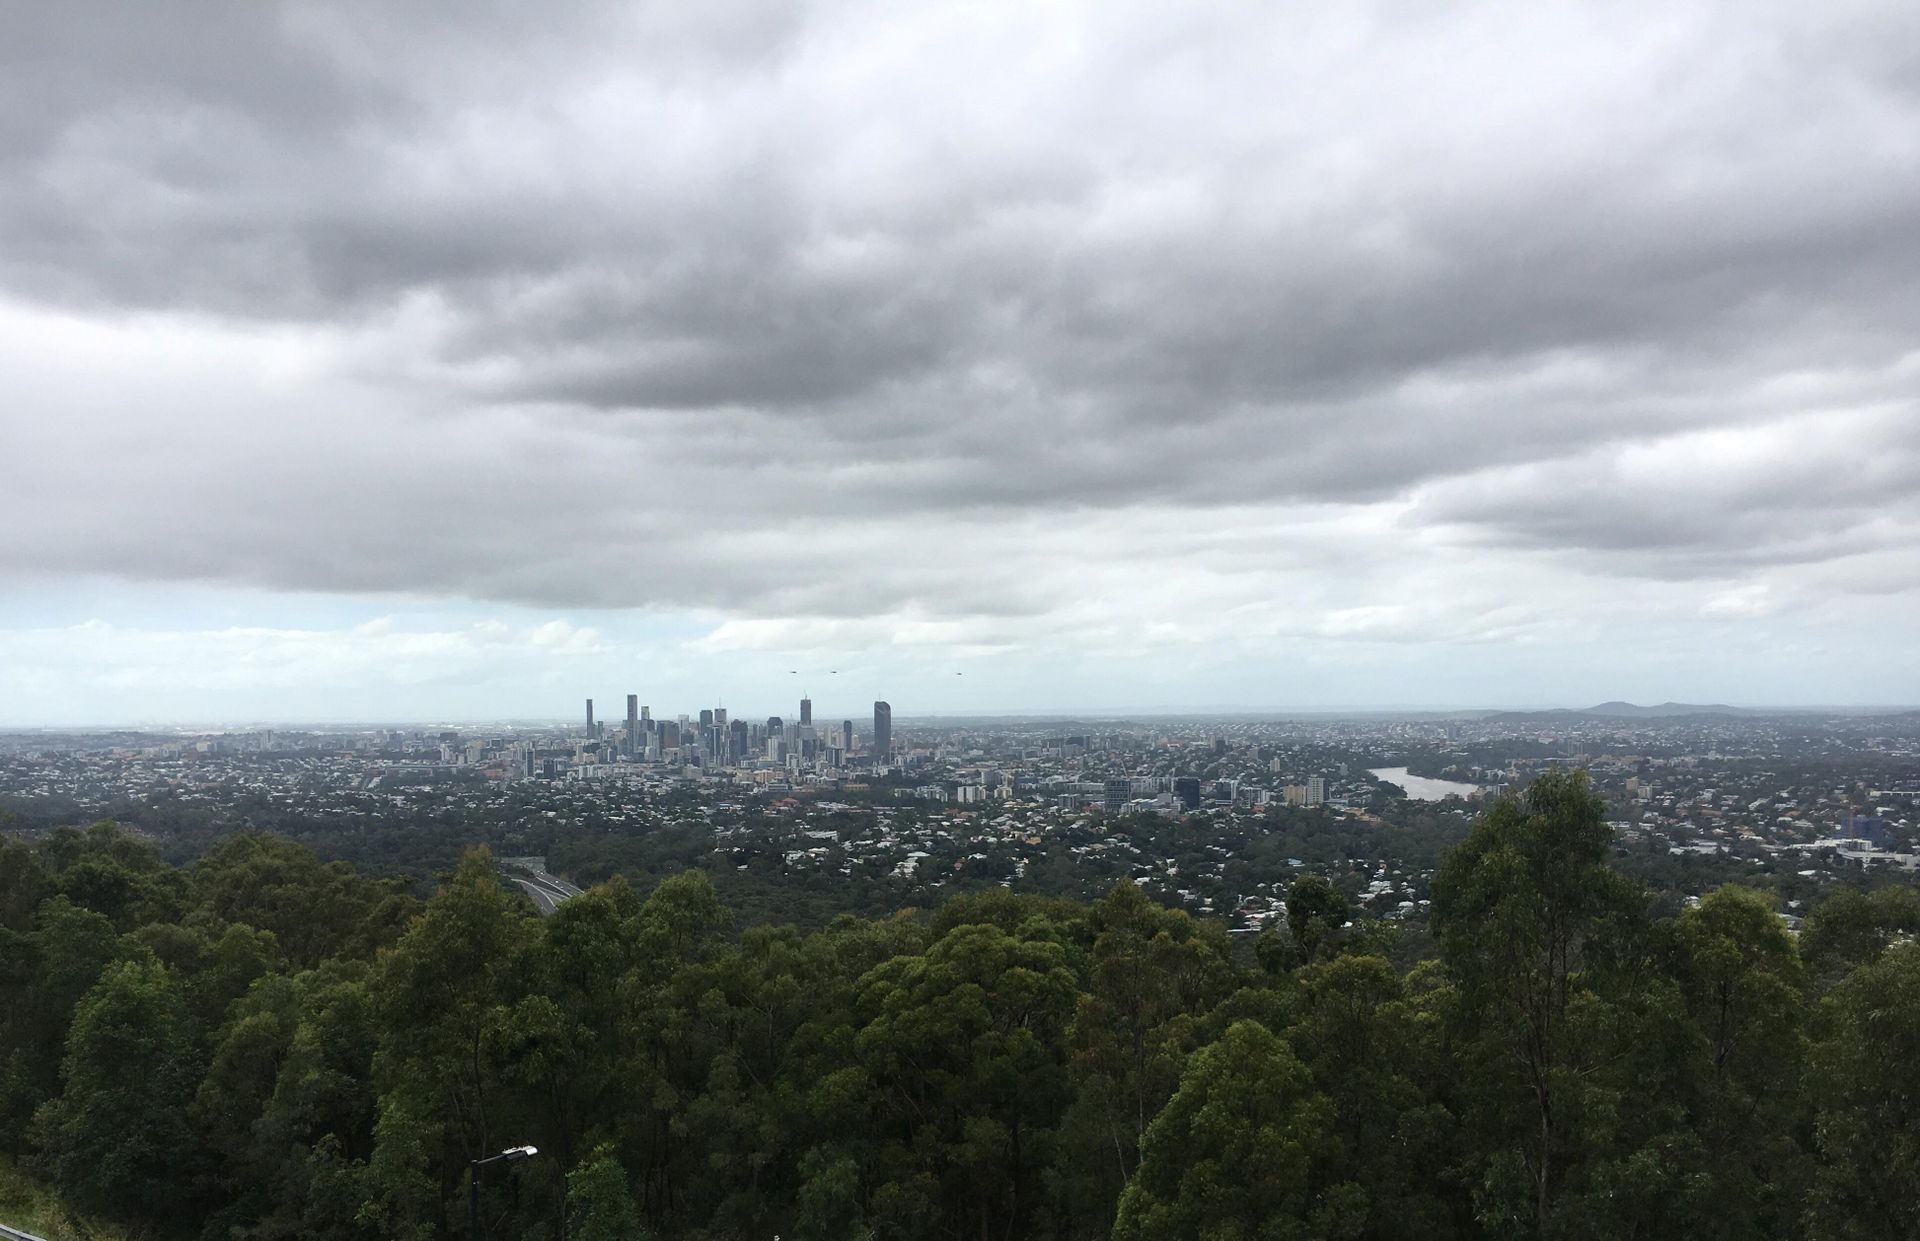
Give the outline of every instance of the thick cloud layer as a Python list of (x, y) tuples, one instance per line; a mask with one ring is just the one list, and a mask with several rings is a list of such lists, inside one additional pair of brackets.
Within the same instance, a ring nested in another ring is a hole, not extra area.
[(70, 574), (566, 608), (645, 608), (707, 618), (706, 651), (921, 641), (965, 654), (1029, 650), (1071, 630), (1085, 653), (1350, 638), (1438, 644), (1579, 635), (1612, 606), (1683, 626), (1791, 614), (1816, 627), (1857, 600), (1920, 602), (1920, 246), (1920, 11), (1893, 5), (1358, 5), (1310, 13), (1232, 5), (930, 6), (741, 3), (695, 5), (40, 6), (15, 17), (0, 64), (0, 569), (33, 581)]

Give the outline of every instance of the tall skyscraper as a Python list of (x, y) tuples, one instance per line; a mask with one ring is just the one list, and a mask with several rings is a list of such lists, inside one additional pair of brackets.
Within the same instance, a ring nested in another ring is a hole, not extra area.
[(585, 703), (586, 732), (590, 735), (595, 732), (594, 703), (592, 698), (586, 698)]
[(855, 749), (855, 735), (852, 721), (848, 719), (842, 722), (842, 744), (844, 749), (850, 753)]
[(812, 724), (812, 705), (810, 697), (803, 697), (800, 701), (800, 712), (799, 723), (804, 726)]
[(1176, 777), (1172, 782), (1172, 794), (1177, 805), (1184, 811), (1190, 812), (1198, 809), (1201, 799), (1201, 787), (1199, 779), (1194, 777)]
[(639, 719), (637, 694), (627, 694), (625, 732), (628, 752), (630, 756), (639, 749)]
[(1311, 806), (1323, 804), (1325, 800), (1325, 778), (1320, 776), (1312, 776), (1307, 780), (1306, 804)]
[(873, 758), (875, 763), (884, 764), (891, 760), (891, 705), (885, 701), (875, 701), (873, 708), (874, 721), (873, 732)]

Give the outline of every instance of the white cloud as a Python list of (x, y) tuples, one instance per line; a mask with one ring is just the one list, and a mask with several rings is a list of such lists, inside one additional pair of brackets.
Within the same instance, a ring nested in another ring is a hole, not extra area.
[(403, 627), (385, 615), (360, 624), (332, 629), (233, 627), (213, 629), (158, 629), (91, 620), (67, 626), (3, 630), (6, 657), (0, 660), (0, 698), (9, 705), (0, 722), (70, 720), (102, 696), (115, 703), (138, 704), (137, 719), (168, 715), (168, 703), (236, 695), (269, 710), (274, 695), (296, 715), (311, 714), (315, 696), (396, 686), (428, 692), (455, 680), (568, 676), (581, 658), (606, 653), (592, 629), (579, 629), (562, 620), (516, 630), (485, 622), (457, 629), (429, 630)]
[[(166, 660), (228, 687), (345, 684), (515, 683), (504, 650), (613, 666), (637, 617), (677, 629), (671, 657), (708, 672), (863, 655), (900, 678), (962, 659), (1021, 671), (1008, 692), (1074, 694), (1111, 676), (1281, 686), (1308, 664), (1381, 688), (1367, 661), (1455, 661), (1432, 684), (1535, 682), (1534, 700), (1574, 685), (1542, 652), (1746, 651), (1734, 683), (1790, 685), (1771, 654), (1858, 630), (1862, 609), (1906, 607), (1920, 589), (1920, 422), (1914, 404), (1920, 103), (1901, 53), (1920, 31), (1915, 13), (1882, 5), (1414, 6), (1071, 5), (1002, 12), (823, 2), (796, 6), (568, 6), (564, 11), (361, 9), (350, 19), (263, 5), (208, 39), (205, 13), (152, 9), (134, 38), (104, 42), (55, 5), (0, 51), (0, 580), (80, 577), (378, 601), (364, 630), (188, 630), (131, 625), (121, 644), (152, 659), (72, 658), (70, 675), (184, 695)], [(568, 619), (422, 630), (410, 618), (432, 606)], [(40, 679), (35, 635), (5, 632), (0, 677)], [(1900, 652), (1865, 646), (1856, 669), (1895, 666)]]

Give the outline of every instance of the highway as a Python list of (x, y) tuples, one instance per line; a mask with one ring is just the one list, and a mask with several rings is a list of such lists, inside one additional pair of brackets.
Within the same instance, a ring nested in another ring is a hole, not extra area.
[(582, 894), (582, 889), (547, 872), (543, 858), (533, 857), (500, 858), (499, 867), (506, 878), (522, 887), (533, 899), (541, 916), (551, 915), (562, 902)]

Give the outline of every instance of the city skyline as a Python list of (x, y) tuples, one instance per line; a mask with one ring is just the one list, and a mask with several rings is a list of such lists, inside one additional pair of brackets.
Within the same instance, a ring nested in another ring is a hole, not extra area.
[[(1357, 703), (1302, 706), (1233, 704), (1229, 703), (1090, 708), (1072, 705), (1012, 710), (917, 710), (899, 716), (909, 724), (943, 726), (954, 721), (1058, 722), (1174, 722), (1216, 719), (1248, 722), (1323, 719), (1472, 717), (1505, 714), (1610, 717), (1609, 707), (1644, 708), (1646, 713), (1621, 712), (1617, 719), (1659, 718), (1663, 708), (1685, 708), (1673, 714), (1748, 716), (1836, 715), (1866, 717), (1920, 712), (1920, 703), (1804, 703), (1643, 701), (1636, 703), (1615, 697), (1600, 701), (1408, 703)], [(553, 712), (483, 712), (466, 715), (423, 713), (397, 715), (170, 717), (23, 722), (0, 720), (0, 733), (136, 730), (212, 731), (269, 728), (403, 728), (512, 726), (590, 732), (597, 721), (600, 735), (610, 738), (626, 733), (630, 724), (698, 724), (704, 712), (732, 712), (734, 719), (755, 724), (774, 719), (799, 726), (799, 714), (787, 715), (772, 699), (741, 708), (715, 700), (711, 706), (661, 707), (652, 702), (629, 703), (635, 714), (612, 717), (597, 713), (582, 729), (582, 718)], [(816, 709), (815, 729), (829, 729), (872, 717), (864, 706), (850, 715), (856, 704), (843, 702)], [(868, 706), (888, 705), (887, 700), (876, 700)], [(627, 700), (644, 696), (628, 692)]]

